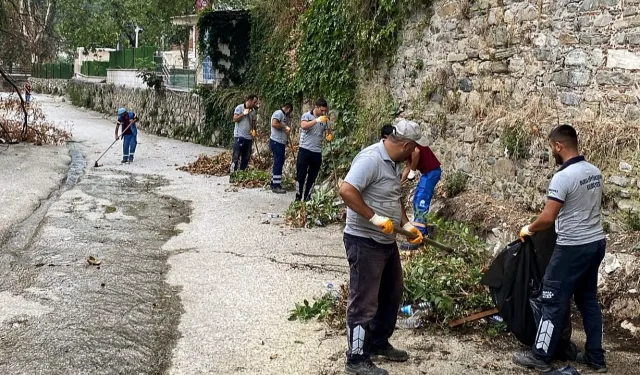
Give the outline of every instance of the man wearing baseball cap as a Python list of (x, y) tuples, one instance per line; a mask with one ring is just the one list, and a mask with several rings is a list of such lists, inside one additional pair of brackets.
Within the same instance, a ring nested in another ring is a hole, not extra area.
[(385, 139), (362, 150), (355, 158), (340, 190), (340, 195), (348, 207), (346, 225), (344, 232), (344, 242), (350, 269), (350, 292), (347, 308), (348, 351), (345, 372), (362, 375), (387, 375), (388, 371), (375, 367), (370, 356), (380, 356), (392, 361), (406, 361), (409, 353), (394, 348), (389, 342), (394, 330), (403, 293), (402, 271), (394, 228), (401, 227), (419, 236), (410, 242), (418, 244), (423, 240), (422, 234), (407, 218), (401, 198), (401, 187), (400, 180), (403, 168), (402, 163), (409, 158), (417, 145), (426, 145), (427, 141), (416, 122), (401, 120)]

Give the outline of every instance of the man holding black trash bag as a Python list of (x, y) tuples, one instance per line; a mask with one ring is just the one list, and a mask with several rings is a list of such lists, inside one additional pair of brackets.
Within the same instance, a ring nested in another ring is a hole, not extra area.
[(553, 129), (549, 136), (549, 144), (557, 164), (562, 165), (558, 172), (553, 177), (548, 190), (548, 199), (543, 212), (533, 223), (522, 228), (519, 236), (523, 238), (545, 230), (555, 223), (558, 236), (553, 254), (543, 279), (540, 301), (542, 315), (532, 350), (524, 353), (515, 353), (513, 359), (514, 363), (543, 372), (552, 370), (551, 361), (563, 332), (572, 295), (582, 316), (587, 339), (584, 352), (578, 353), (576, 360), (587, 365), (599, 373), (606, 373), (607, 369), (602, 342), (603, 338), (602, 315), (597, 297), (598, 270), (605, 254), (606, 241), (601, 221), (602, 174), (598, 168), (589, 163), (579, 154), (577, 133), (574, 128), (568, 125), (562, 125)]

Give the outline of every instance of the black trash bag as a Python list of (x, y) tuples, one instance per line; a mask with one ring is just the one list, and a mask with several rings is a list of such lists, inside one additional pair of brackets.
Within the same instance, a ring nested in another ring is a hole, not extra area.
[[(533, 238), (528, 238), (523, 242), (519, 240), (512, 242), (496, 256), (489, 269), (482, 278), (481, 283), (489, 287), (493, 300), (497, 307), (508, 328), (521, 343), (527, 346), (532, 346), (534, 342), (541, 316), (540, 296), (543, 276), (552, 256), (557, 237), (555, 230), (552, 226), (550, 229), (537, 233)], [(556, 359), (574, 359), (578, 349), (570, 340), (572, 335), (570, 312), (568, 312), (564, 331), (555, 355)]]
[(497, 307), (502, 318), (509, 329), (520, 342), (528, 346), (533, 345), (537, 331), (537, 327), (530, 301), (531, 297), (539, 293), (541, 282), (541, 273), (538, 267), (538, 263), (532, 240), (528, 238), (523, 242), (518, 240), (511, 243), (496, 256), (489, 269), (484, 275), (481, 281), (483, 285), (488, 286), (493, 300)]

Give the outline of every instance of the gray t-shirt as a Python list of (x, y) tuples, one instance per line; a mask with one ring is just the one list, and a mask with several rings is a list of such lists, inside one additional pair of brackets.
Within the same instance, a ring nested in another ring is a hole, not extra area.
[[(300, 143), (300, 147), (313, 152), (322, 152), (322, 143), (324, 138), (324, 134), (327, 127), (327, 123), (317, 123), (307, 130), (303, 129), (301, 131)], [(315, 117), (312, 111), (303, 114), (301, 118), (302, 121), (313, 121), (317, 118)]]
[[(403, 168), (401, 163), (394, 163), (385, 148), (383, 140), (364, 149), (356, 156), (344, 181), (355, 187), (360, 193), (366, 204), (373, 209), (376, 214), (390, 218), (396, 227), (400, 226), (402, 217), (401, 196), (401, 185), (400, 181)], [(369, 238), (384, 244), (390, 244), (394, 242), (396, 237), (395, 233), (389, 235), (385, 234), (375, 225), (348, 207), (345, 233), (355, 236)]]
[[(235, 123), (234, 132), (234, 137), (238, 137), (247, 139), (251, 140), (253, 138), (251, 134), (252, 124), (253, 120), (255, 119), (256, 113), (255, 109), (252, 109), (249, 114), (243, 117), (239, 122)], [(242, 114), (245, 109), (245, 104), (241, 104), (236, 107), (234, 111), (234, 115)]]
[[(271, 126), (271, 135), (270, 139), (276, 142), (283, 144), (287, 144), (287, 134), (285, 129), (277, 129)], [(285, 114), (282, 110), (278, 110), (273, 113), (271, 120), (272, 124), (274, 119), (279, 121), (282, 126), (288, 126), (289, 122), (289, 117), (285, 115)]]
[(602, 177), (600, 169), (585, 161), (584, 157), (580, 156), (572, 159), (565, 163), (552, 179), (549, 186), (548, 199), (554, 200), (563, 204), (555, 223), (558, 236), (556, 244), (568, 246), (582, 245), (598, 241), (605, 238), (601, 220)]

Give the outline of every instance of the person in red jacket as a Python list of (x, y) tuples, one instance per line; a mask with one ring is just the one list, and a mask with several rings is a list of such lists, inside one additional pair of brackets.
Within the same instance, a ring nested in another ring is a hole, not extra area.
[[(426, 217), (428, 213), (435, 188), (441, 177), (441, 164), (430, 148), (426, 146), (422, 146), (418, 145), (412, 154), (410, 163), (407, 163), (402, 175), (402, 184), (408, 179), (414, 179), (416, 170), (420, 171), (421, 177), (416, 189), (413, 200), (414, 215), (413, 224), (416, 228), (422, 232), (423, 236), (428, 236), (428, 231), (426, 225)], [(401, 244), (401, 249), (406, 250), (416, 250), (421, 246), (408, 243)]]

